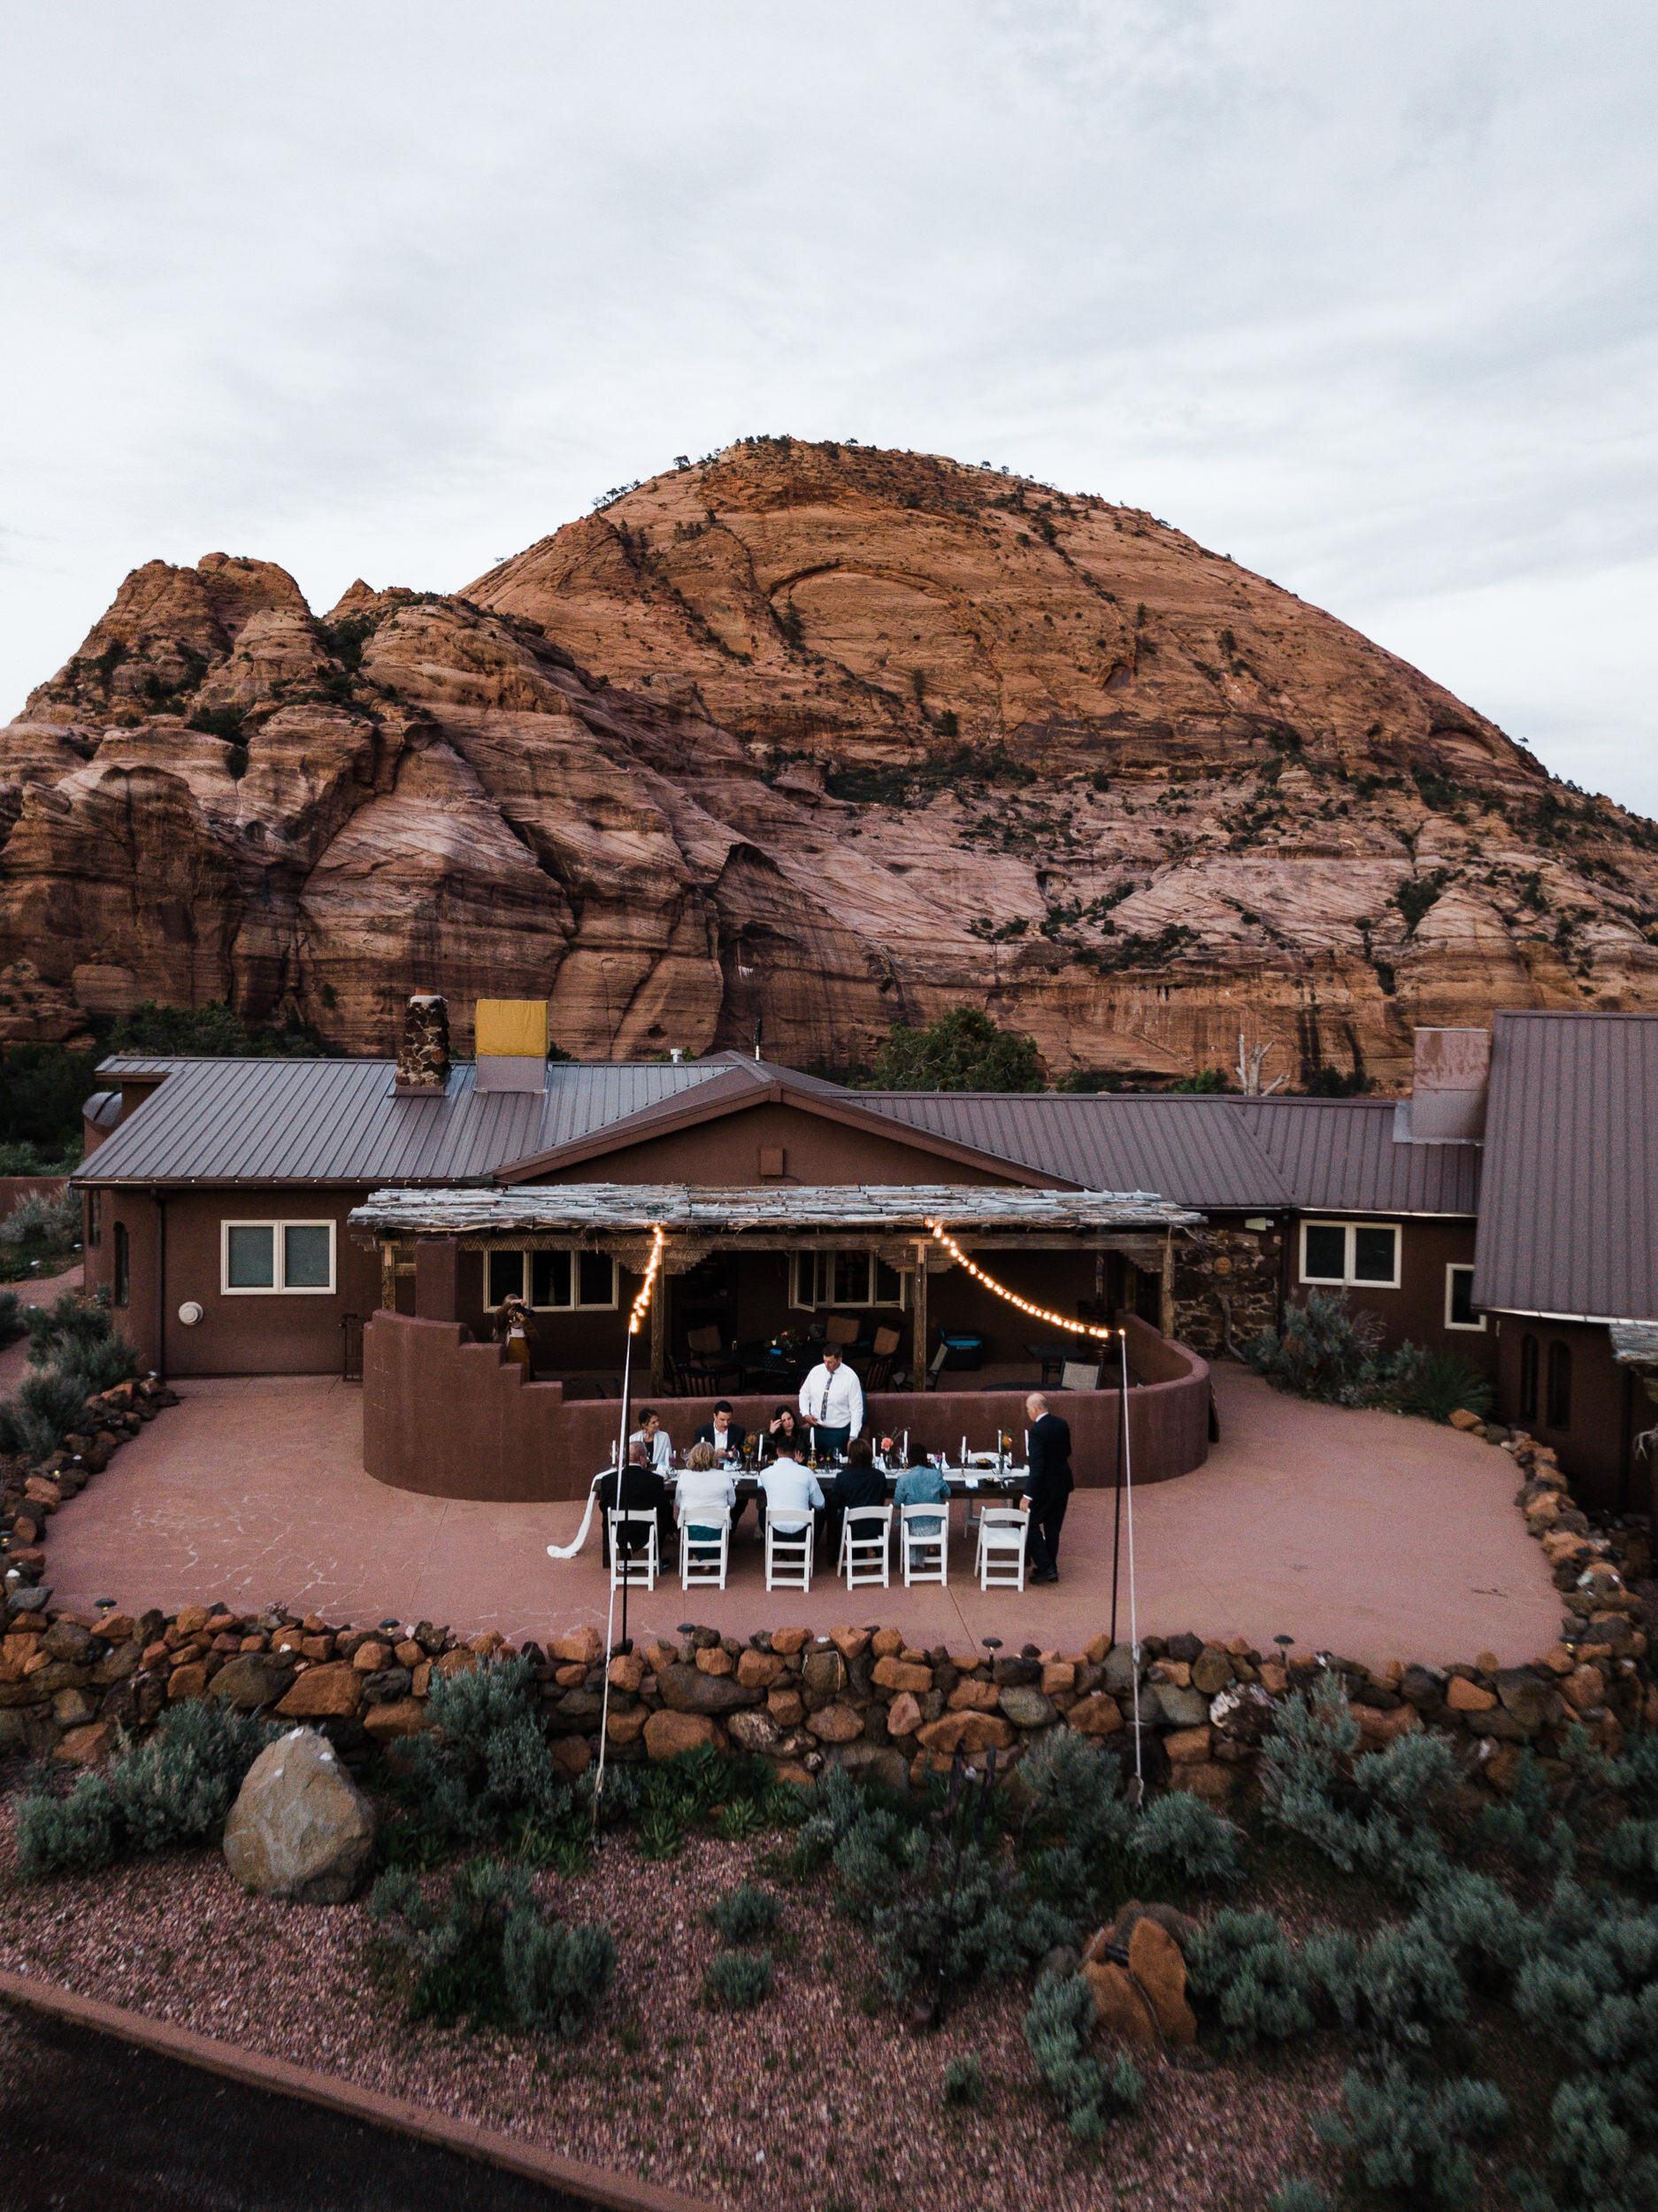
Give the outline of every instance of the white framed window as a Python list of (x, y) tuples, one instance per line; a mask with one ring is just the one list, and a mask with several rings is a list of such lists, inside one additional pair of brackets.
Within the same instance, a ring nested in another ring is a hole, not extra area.
[(485, 1310), (495, 1312), (508, 1297), (523, 1297), (534, 1310), (614, 1310), (619, 1304), (618, 1271), (615, 1258), (604, 1253), (545, 1250), (492, 1249), (485, 1252)]
[(1400, 1229), (1393, 1224), (1309, 1221), (1301, 1223), (1301, 1282), (1312, 1285), (1394, 1289), (1400, 1286)]
[(891, 1307), (907, 1310), (910, 1302), (910, 1273), (894, 1268), (868, 1250), (817, 1248), (791, 1253), (790, 1302), (794, 1308), (807, 1309)]
[(1445, 1326), (1447, 1330), (1461, 1330), (1479, 1333), (1486, 1329), (1486, 1316), (1474, 1310), (1471, 1294), (1474, 1269), (1470, 1263), (1447, 1263), (1446, 1271)]
[(331, 1220), (286, 1220), (240, 1221), (221, 1221), (221, 1294), (225, 1295), (298, 1294), (332, 1294), (335, 1288), (335, 1224)]

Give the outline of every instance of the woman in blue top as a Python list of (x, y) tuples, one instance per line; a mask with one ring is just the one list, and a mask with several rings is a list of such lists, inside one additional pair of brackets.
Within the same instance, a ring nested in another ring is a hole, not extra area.
[[(912, 1465), (899, 1476), (894, 1494), (894, 1505), (902, 1512), (903, 1506), (938, 1502), (948, 1505), (950, 1494), (943, 1477), (937, 1468), (926, 1464)], [(940, 1533), (941, 1521), (925, 1516), (910, 1525), (918, 1537), (926, 1540), (935, 1539)]]

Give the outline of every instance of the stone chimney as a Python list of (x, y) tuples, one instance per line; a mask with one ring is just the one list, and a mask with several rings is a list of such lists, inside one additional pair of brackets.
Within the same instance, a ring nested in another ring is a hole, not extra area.
[(1413, 1083), (1409, 1118), (1410, 1137), (1414, 1142), (1482, 1141), (1484, 1133), (1490, 1068), (1491, 1036), (1487, 1029), (1416, 1027), (1415, 1033)]
[(441, 1096), (446, 1093), (450, 1064), (447, 1000), (436, 994), (416, 994), (409, 999), (396, 1062), (395, 1092), (399, 1096)]

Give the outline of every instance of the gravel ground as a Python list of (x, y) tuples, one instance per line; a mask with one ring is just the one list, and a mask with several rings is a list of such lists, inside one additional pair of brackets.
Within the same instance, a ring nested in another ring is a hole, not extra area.
[[(567, 1917), (608, 1922), (618, 1944), (618, 1978), (595, 2032), (576, 2045), (407, 2024), (387, 1942), (361, 1904), (329, 1909), (282, 1906), (245, 1896), (215, 1853), (172, 1854), (117, 1868), (99, 1878), (27, 1884), (17, 1878), (10, 1807), (0, 1819), (0, 1963), (189, 2028), (408, 2097), (575, 2156), (756, 2212), (985, 2212), (1017, 2205), (1045, 2211), (1258, 2212), (1285, 2168), (1331, 2176), (1332, 2160), (1310, 2133), (1309, 2114), (1333, 2101), (1344, 2067), (1339, 2051), (1302, 2047), (1279, 2065), (1193, 2071), (1150, 2063), (1142, 2113), (1117, 2125), (1101, 2152), (1074, 2147), (1034, 2077), (1021, 2032), (1023, 1993), (979, 1990), (960, 2000), (938, 2034), (914, 2038), (888, 2008), (863, 2009), (876, 1974), (869, 1943), (815, 1888), (789, 1891), (773, 1995), (757, 2011), (733, 2016), (703, 2008), (700, 1985), (718, 1941), (702, 1915), (719, 1893), (756, 1870), (767, 1846), (690, 1840), (674, 1861), (642, 1861), (625, 1841), (607, 1840), (581, 1879), (536, 1875), (537, 1894)], [(976, 2050), (991, 2085), (987, 2103), (967, 2113), (944, 2107), (940, 2086), (950, 2057)]]

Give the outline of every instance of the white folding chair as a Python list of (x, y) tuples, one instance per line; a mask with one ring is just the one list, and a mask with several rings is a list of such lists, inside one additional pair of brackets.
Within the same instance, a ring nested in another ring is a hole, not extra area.
[(810, 1589), (815, 1523), (810, 1514), (802, 1518), (786, 1514), (780, 1520), (776, 1514), (767, 1513), (765, 1540), (765, 1573), (767, 1592), (779, 1586)]
[(992, 1586), (1011, 1586), (1022, 1592), (1025, 1585), (1025, 1550), (1030, 1515), (1025, 1509), (985, 1505), (980, 1515), (977, 1565), (982, 1591)]
[(879, 1583), (883, 1587), (889, 1587), (889, 1548), (894, 1508), (889, 1504), (879, 1507), (868, 1506), (847, 1508), (842, 1523), (841, 1541), (837, 1573), (845, 1573), (848, 1589)]
[[(609, 1514), (612, 1587), (641, 1585), (653, 1592), (659, 1570), (658, 1532), (656, 1512), (650, 1509), (611, 1509)], [(618, 1540), (624, 1524), (645, 1527), (645, 1543), (628, 1551)]]
[[(933, 1582), (948, 1586), (948, 1501), (936, 1504), (919, 1503), (902, 1507), (901, 1535), (904, 1586)], [(925, 1532), (917, 1525), (920, 1522), (932, 1522), (933, 1527)]]
[[(717, 1517), (701, 1513), (680, 1526), (680, 1568), (682, 1589), (688, 1590), (695, 1586), (716, 1586), (723, 1591), (726, 1586), (731, 1518), (728, 1509)], [(693, 1537), (692, 1525), (701, 1530), (716, 1529), (718, 1535)]]

